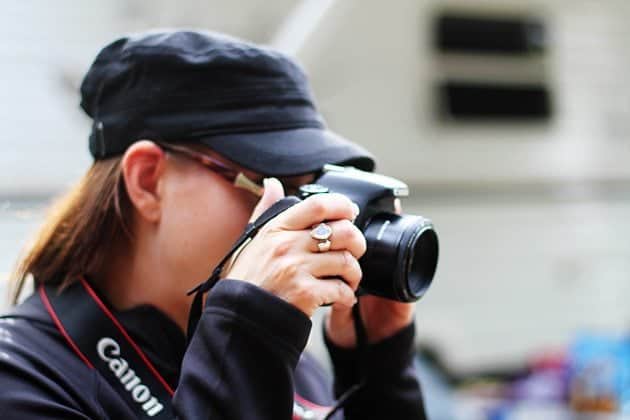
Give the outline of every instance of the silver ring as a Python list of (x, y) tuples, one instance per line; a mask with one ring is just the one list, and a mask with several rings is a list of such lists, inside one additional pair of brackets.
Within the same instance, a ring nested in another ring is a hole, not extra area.
[(310, 236), (314, 239), (318, 241), (317, 246), (319, 252), (326, 252), (330, 250), (331, 246), (331, 241), (329, 240), (332, 234), (332, 229), (327, 223), (321, 223), (316, 226), (310, 231)]
[(331, 241), (329, 240), (324, 240), (319, 242), (318, 241), (317, 245), (319, 252), (326, 252), (330, 250), (331, 246)]

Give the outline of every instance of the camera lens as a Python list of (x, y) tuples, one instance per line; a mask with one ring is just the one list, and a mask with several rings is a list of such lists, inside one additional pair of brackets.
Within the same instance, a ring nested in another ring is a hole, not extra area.
[(360, 261), (363, 272), (363, 278), (360, 285), (362, 292), (377, 295), (404, 302), (410, 302), (418, 300), (426, 291), (432, 282), (437, 265), (439, 248), (437, 236), (430, 221), (420, 216), (404, 215), (398, 215), (390, 213), (379, 213), (370, 219), (363, 230), (367, 243), (367, 251)]
[(434, 276), (437, 264), (438, 256), (438, 242), (436, 232), (430, 227), (425, 225), (419, 224), (407, 240), (404, 234), (400, 246), (402, 247), (407, 245), (407, 250), (400, 252), (403, 262), (401, 266), (406, 268), (405, 273), (401, 273), (401, 277), (406, 273), (407, 279), (400, 278), (400, 287), (406, 287), (407, 291), (406, 295), (417, 299), (423, 295), (430, 285)]

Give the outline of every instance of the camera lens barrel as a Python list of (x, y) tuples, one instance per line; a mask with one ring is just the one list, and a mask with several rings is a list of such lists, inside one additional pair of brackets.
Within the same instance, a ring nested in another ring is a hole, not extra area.
[(360, 285), (361, 292), (380, 296), (404, 302), (412, 302), (418, 300), (428, 289), (433, 279), (437, 265), (439, 248), (437, 235), (430, 221), (420, 216), (408, 215), (398, 215), (391, 213), (378, 213), (370, 219), (362, 229), (367, 241), (367, 251), (360, 261), (363, 273), (363, 278)]

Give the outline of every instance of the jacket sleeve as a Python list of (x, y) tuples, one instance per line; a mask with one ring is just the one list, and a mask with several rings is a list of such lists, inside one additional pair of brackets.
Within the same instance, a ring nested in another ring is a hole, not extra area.
[(310, 332), (311, 320), (295, 307), (260, 288), (248, 283), (236, 280), (222, 280), (212, 290), (207, 299), (203, 313), (183, 361), (179, 384), (174, 397), (174, 409), (180, 419), (245, 419), (249, 418), (283, 420), (292, 418), (293, 407), (294, 371)]
[(413, 364), (413, 344), (415, 329), (413, 322), (395, 335), (368, 347), (360, 365), (357, 361), (361, 360), (356, 349), (348, 349), (337, 347), (324, 335), (335, 373), (334, 391), (337, 398), (353, 385), (365, 378), (365, 386), (349, 399), (344, 408), (345, 420), (355, 420), (368, 418), (373, 419), (426, 420), (422, 395)]

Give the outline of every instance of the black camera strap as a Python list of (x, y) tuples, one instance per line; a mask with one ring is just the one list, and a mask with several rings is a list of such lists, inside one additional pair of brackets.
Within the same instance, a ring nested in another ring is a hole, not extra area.
[(271, 220), (284, 211), (301, 201), (298, 197), (290, 196), (278, 201), (269, 208), (252, 223), (248, 224), (243, 233), (215, 268), (209, 278), (188, 292), (188, 295), (195, 294), (191, 308), (188, 323), (187, 332), (188, 342), (192, 338), (202, 313), (203, 295), (211, 289), (217, 282), (220, 278), (226, 263), (231, 259), (234, 253), (242, 247), (245, 243), (254, 238), (260, 229)]
[(171, 402), (174, 391), (108, 308), (85, 279), (81, 278), (78, 283), (70, 286), (60, 293), (55, 290), (56, 286), (39, 285), (38, 292), (42, 302), (57, 328), (68, 344), (81, 360), (91, 369), (96, 369), (99, 373), (123, 399), (139, 419), (174, 419)]

